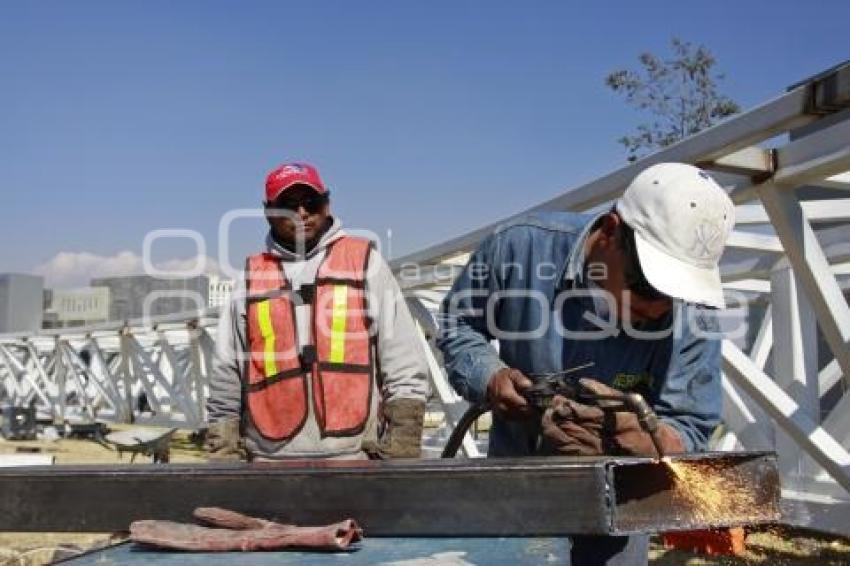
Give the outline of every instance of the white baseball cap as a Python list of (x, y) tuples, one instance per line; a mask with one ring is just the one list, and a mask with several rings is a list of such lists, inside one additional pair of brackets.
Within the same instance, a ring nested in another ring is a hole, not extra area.
[(616, 210), (624, 222), (633, 229), (640, 266), (648, 282), (657, 290), (669, 296), (689, 302), (720, 308), (725, 306), (718, 264), (728, 237), (734, 225), (734, 205), (726, 193), (707, 173), (696, 167), (681, 163), (661, 163), (649, 167), (637, 175), (616, 204)]

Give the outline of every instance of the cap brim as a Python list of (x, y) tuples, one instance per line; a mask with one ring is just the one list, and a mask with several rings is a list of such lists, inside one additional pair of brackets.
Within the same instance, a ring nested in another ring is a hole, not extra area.
[(304, 186), (308, 187), (312, 189), (316, 192), (321, 195), (326, 194), (327, 190), (319, 187), (309, 182), (301, 180), (296, 180), (283, 186), (277, 190), (276, 194), (268, 200), (272, 201), (276, 200), (279, 196), (289, 189), (296, 186)]
[(719, 268), (701, 268), (682, 261), (660, 250), (644, 239), (639, 234), (635, 233), (635, 240), (641, 269), (649, 283), (659, 291), (669, 296), (689, 302), (717, 308), (725, 308), (725, 301), (722, 288)]

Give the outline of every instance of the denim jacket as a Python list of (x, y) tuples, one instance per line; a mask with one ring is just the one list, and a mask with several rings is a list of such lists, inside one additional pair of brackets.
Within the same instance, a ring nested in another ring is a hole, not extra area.
[[(720, 331), (715, 311), (675, 300), (673, 308), (663, 319), (642, 324), (612, 321), (607, 302), (591, 295), (594, 286), (587, 276), (583, 252), (587, 236), (597, 216), (568, 213), (539, 213), (501, 227), (482, 242), (444, 300), (440, 316), (440, 331), (437, 343), (443, 354), (449, 381), (462, 397), (473, 403), (484, 401), (489, 380), (497, 370), (507, 367), (516, 368), (530, 377), (594, 362), (581, 374), (622, 390), (640, 391), (663, 421), (677, 428), (687, 451), (703, 450), (711, 433), (719, 423), (722, 404), (720, 380)], [(494, 414), (488, 456), (518, 456), (534, 454), (539, 434), (539, 422), (507, 421)]]

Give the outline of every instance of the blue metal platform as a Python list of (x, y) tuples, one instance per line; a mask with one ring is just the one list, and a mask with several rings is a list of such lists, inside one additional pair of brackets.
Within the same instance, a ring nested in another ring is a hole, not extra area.
[(502, 564), (523, 565), (566, 563), (569, 551), (569, 542), (563, 538), (369, 538), (356, 545), (356, 549), (344, 552), (291, 551), (259, 552), (228, 552), (206, 553), (159, 551), (128, 542), (85, 554), (62, 563), (75, 565), (94, 564), (99, 566), (133, 564), (182, 565), (186, 564), (259, 566), (267, 564), (330, 565), (358, 566), (399, 563), (412, 566), (439, 565), (453, 566)]

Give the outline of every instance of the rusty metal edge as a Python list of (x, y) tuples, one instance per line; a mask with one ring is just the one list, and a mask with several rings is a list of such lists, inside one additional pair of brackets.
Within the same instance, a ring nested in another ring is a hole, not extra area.
[(654, 458), (640, 458), (630, 457), (624, 458), (612, 457), (606, 465), (606, 480), (610, 489), (611, 508), (609, 532), (615, 535), (624, 535), (651, 532), (664, 532), (680, 530), (691, 530), (697, 528), (709, 528), (743, 526), (747, 525), (776, 523), (781, 520), (780, 504), (781, 494), (776, 453), (769, 451), (745, 451), (740, 452), (713, 452), (691, 453), (669, 456), (670, 461), (733, 460), (748, 461), (761, 460), (768, 466), (767, 474), (773, 476), (770, 481), (775, 481), (772, 495), (776, 508), (775, 514), (770, 515), (766, 514), (762, 520), (754, 520), (750, 518), (738, 520), (732, 519), (710, 524), (684, 526), (670, 521), (669, 516), (659, 515), (653, 529), (629, 529), (620, 527), (623, 511), (617, 504), (617, 495), (615, 491), (615, 469), (620, 466), (644, 465), (656, 462)]

